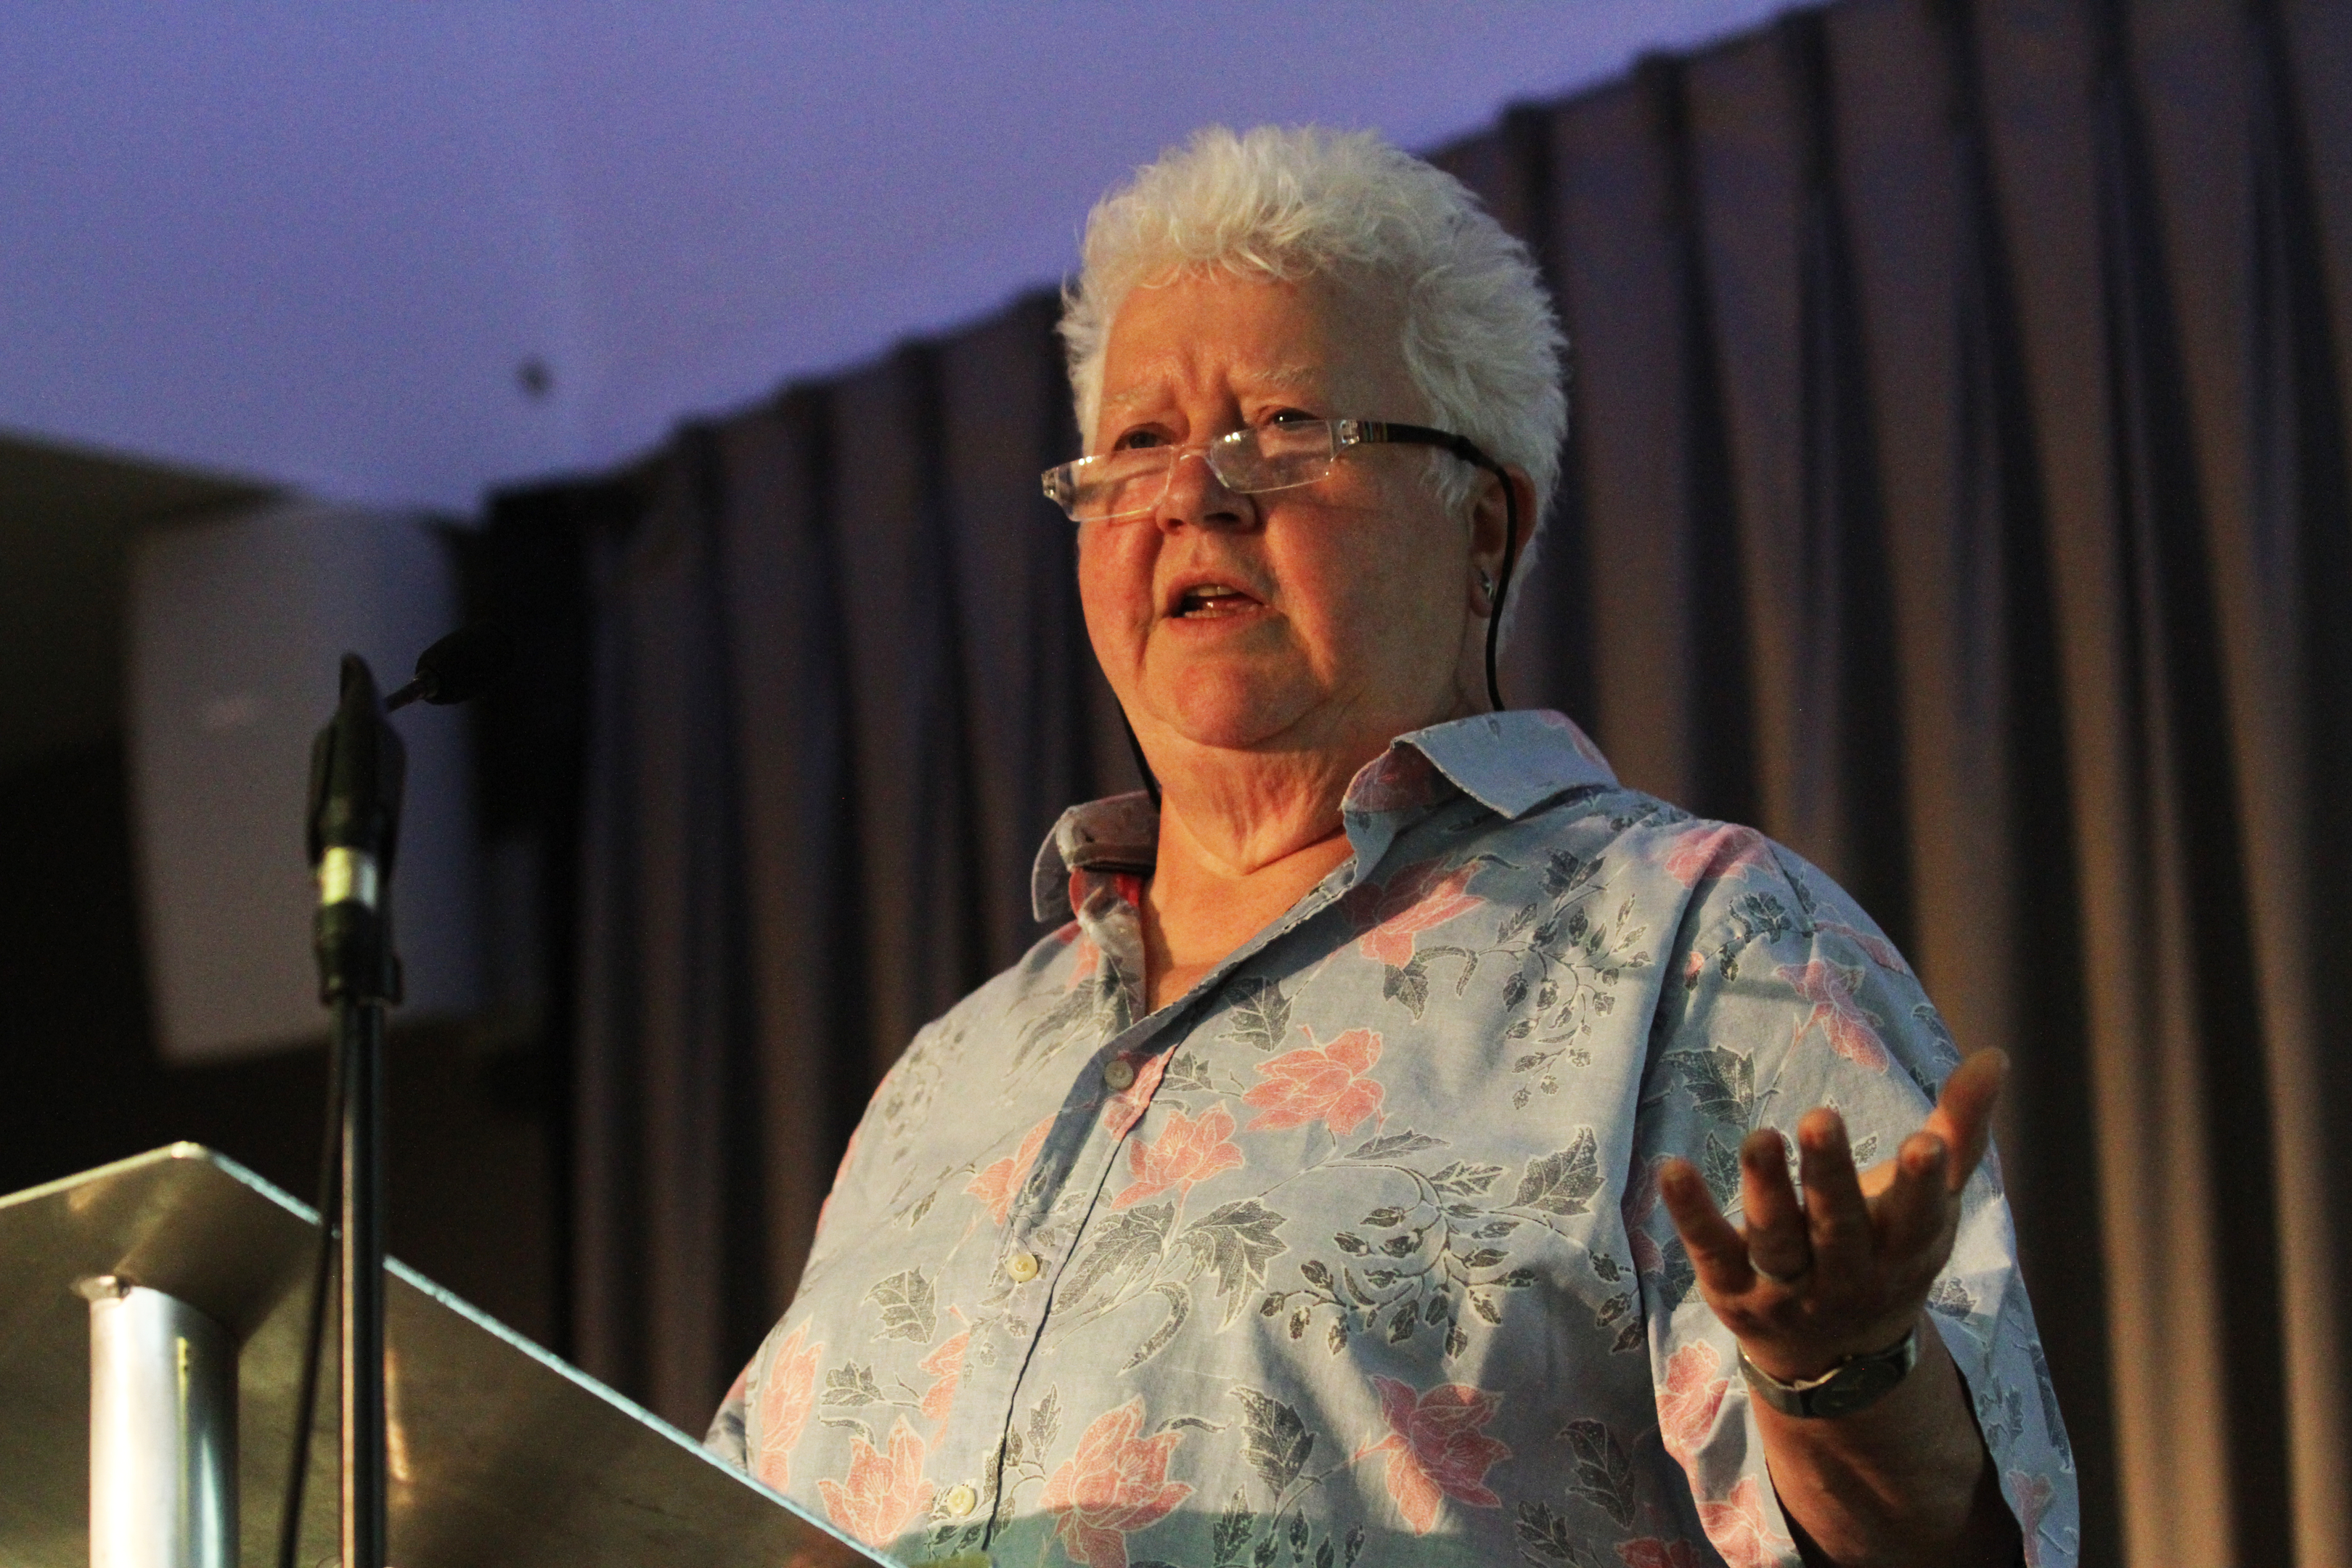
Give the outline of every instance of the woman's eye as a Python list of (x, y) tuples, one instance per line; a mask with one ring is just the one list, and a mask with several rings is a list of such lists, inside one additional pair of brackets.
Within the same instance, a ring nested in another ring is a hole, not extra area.
[(1114, 446), (1115, 451), (1155, 447), (1164, 444), (1164, 437), (1159, 432), (1147, 429), (1139, 429), (1128, 432), (1119, 437)]
[(1302, 410), (1292, 408), (1284, 408), (1274, 413), (1266, 423), (1273, 425), (1292, 425), (1314, 422), (1316, 416)]

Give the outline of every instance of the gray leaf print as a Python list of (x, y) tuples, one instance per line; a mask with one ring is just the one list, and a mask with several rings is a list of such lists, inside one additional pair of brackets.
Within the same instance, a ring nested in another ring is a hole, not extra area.
[(1702, 1176), (1718, 1205), (1729, 1210), (1741, 1190), (1740, 1170), (1736, 1152), (1726, 1146), (1715, 1134), (1710, 1133), (1701, 1152), (1700, 1166)]
[(1133, 1352), (1120, 1368), (1122, 1373), (1132, 1371), (1166, 1348), (1188, 1320), (1191, 1310), (1190, 1289), (1185, 1285), (1162, 1281), (1152, 1288), (1168, 1300), (1170, 1306), (1169, 1316), (1162, 1325)]
[(1361, 1161), (1383, 1160), (1444, 1145), (1444, 1140), (1407, 1130), (1374, 1137), (1350, 1152), (1349, 1159)]
[(1224, 1037), (1249, 1045), (1262, 1052), (1272, 1052), (1286, 1039), (1291, 1004), (1274, 981), (1249, 976), (1234, 982), (1231, 993), (1234, 999)]
[(1971, 1295), (1958, 1279), (1947, 1276), (1937, 1281), (1926, 1303), (1929, 1308), (1946, 1316), (1965, 1321), (1975, 1310), (1976, 1304)]
[(1752, 1124), (1756, 1109), (1753, 1061), (1751, 1058), (1717, 1046), (1708, 1049), (1675, 1052), (1665, 1058), (1675, 1066), (1703, 1114), (1744, 1129)]
[(1589, 1568), (1590, 1560), (1574, 1542), (1565, 1521), (1558, 1517), (1548, 1504), (1524, 1501), (1518, 1506), (1516, 1533), (1522, 1548), (1521, 1556), (1530, 1563), (1570, 1564), (1572, 1568)]
[(1402, 1003), (1416, 1021), (1423, 1017), (1430, 989), (1426, 954), (1417, 954), (1409, 963), (1402, 967), (1391, 965), (1386, 967), (1382, 991), (1383, 998)]
[(1514, 1201), (1515, 1205), (1564, 1216), (1587, 1213), (1591, 1200), (1601, 1185), (1594, 1129), (1580, 1128), (1567, 1149), (1528, 1162)]
[(1623, 1447), (1601, 1420), (1587, 1418), (1570, 1422), (1559, 1434), (1569, 1444), (1575, 1465), (1569, 1489), (1576, 1496), (1602, 1509), (1622, 1528), (1631, 1528), (1636, 1514), (1632, 1461)]
[(1023, 1030), (1012, 1063), (1013, 1072), (1019, 1072), (1034, 1057), (1052, 1058), (1066, 1044), (1075, 1027), (1093, 1014), (1099, 997), (1095, 984), (1083, 983), (1060, 997)]
[(880, 1308), (883, 1328), (879, 1338), (925, 1342), (933, 1337), (937, 1319), (934, 1289), (919, 1268), (906, 1270), (880, 1281), (869, 1292), (866, 1300)]
[(1101, 1226), (1092, 1247), (1073, 1267), (1063, 1289), (1073, 1306), (1081, 1305), (1096, 1285), (1114, 1276), (1128, 1282), (1159, 1263), (1174, 1217), (1175, 1204), (1141, 1205)]
[(1242, 1491), (1237, 1490), (1221, 1515), (1213, 1533), (1213, 1548), (1215, 1563), (1221, 1566), (1240, 1562), (1255, 1531), (1255, 1519)]
[(1244, 1406), (1244, 1457), (1277, 1501), (1300, 1473), (1314, 1448), (1316, 1437), (1293, 1406), (1247, 1386), (1236, 1386), (1232, 1392)]
[(1181, 1240), (1198, 1270), (1213, 1272), (1217, 1278), (1216, 1296), (1226, 1302), (1223, 1322), (1230, 1324), (1245, 1300), (1264, 1286), (1266, 1263), (1288, 1249), (1275, 1233), (1286, 1218), (1254, 1198), (1226, 1204), (1187, 1229)]
[(1045, 1395), (1032, 1410), (1027, 1429), (1028, 1446), (1041, 1457), (1050, 1450), (1058, 1434), (1060, 1409), (1057, 1386), (1049, 1387)]
[(859, 1407), (882, 1402), (884, 1397), (869, 1367), (861, 1363), (850, 1363), (827, 1372), (822, 1403), (828, 1407)]
[(1494, 1165), (1454, 1161), (1431, 1176), (1432, 1184), (1438, 1192), (1460, 1194), (1484, 1194), (1502, 1173), (1502, 1167)]
[(1162, 1080), (1162, 1087), (1168, 1089), (1206, 1092), (1213, 1091), (1213, 1087), (1205, 1066), (1193, 1053), (1179, 1051), (1168, 1067)]

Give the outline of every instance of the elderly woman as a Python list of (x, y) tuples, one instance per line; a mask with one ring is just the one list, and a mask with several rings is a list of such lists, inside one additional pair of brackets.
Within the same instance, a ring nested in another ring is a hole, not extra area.
[(1074, 521), (1089, 636), (1157, 787), (1071, 809), (1038, 857), (1036, 908), (1070, 922), (920, 1034), (881, 1087), (845, 1158), (796, 1300), (722, 1408), (710, 1441), (757, 1477), (897, 1557), (1088, 1564), (1696, 1564), (2069, 1563), (2076, 1552), (2072, 1466), (1985, 1149), (1999, 1053), (1962, 1064), (1902, 957), (1835, 886), (1785, 848), (1625, 788), (1568, 720), (1492, 701), (1491, 628), (1553, 481), (1565, 419), (1558, 328), (1527, 256), (1454, 180), (1366, 135), (1206, 132), (1097, 207), (1064, 325), (1087, 456), (1045, 476)]

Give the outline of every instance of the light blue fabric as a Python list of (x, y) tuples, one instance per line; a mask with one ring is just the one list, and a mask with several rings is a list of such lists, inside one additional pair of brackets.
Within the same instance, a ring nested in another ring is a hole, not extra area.
[[(1796, 1563), (1727, 1335), (1699, 1297), (1655, 1188), (1664, 1157), (1692, 1158), (1728, 1205), (1743, 1135), (1834, 1104), (1866, 1164), (1919, 1126), (1958, 1054), (1901, 955), (1822, 873), (1750, 830), (1702, 821), (1619, 784), (1591, 742), (1559, 714), (1511, 711), (1408, 734), (1350, 784), (1344, 820), (1355, 857), (1175, 1004), (1145, 1017), (1139, 893), (1153, 856), (1154, 814), (1141, 795), (1074, 807), (1038, 858), (1039, 915), (1076, 918), (920, 1034), (878, 1090), (846, 1157), (797, 1298), (713, 1423), (713, 1448), (907, 1562), (982, 1549), (999, 1564), (1570, 1564), (1587, 1568)], [(2009, 1215), (1991, 1160), (1970, 1184), (1956, 1252), (1931, 1300), (2037, 1564), (2073, 1563), (2078, 1523), (2072, 1459), (2016, 1264)]]

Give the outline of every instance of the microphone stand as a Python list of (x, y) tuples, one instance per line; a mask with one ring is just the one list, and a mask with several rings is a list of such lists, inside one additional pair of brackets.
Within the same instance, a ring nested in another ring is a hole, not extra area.
[[(404, 746), (387, 722), (370, 668), (355, 654), (346, 654), (341, 664), (341, 703), (312, 748), (308, 845), (320, 891), (313, 930), (323, 999), (333, 1010), (340, 1116), (341, 1568), (385, 1568), (387, 1543), (386, 1418), (383, 1306), (383, 1056), (386, 1006), (399, 999), (400, 974), (391, 939), (390, 889), (404, 777)], [(289, 1539), (299, 1521), (289, 1514)]]

